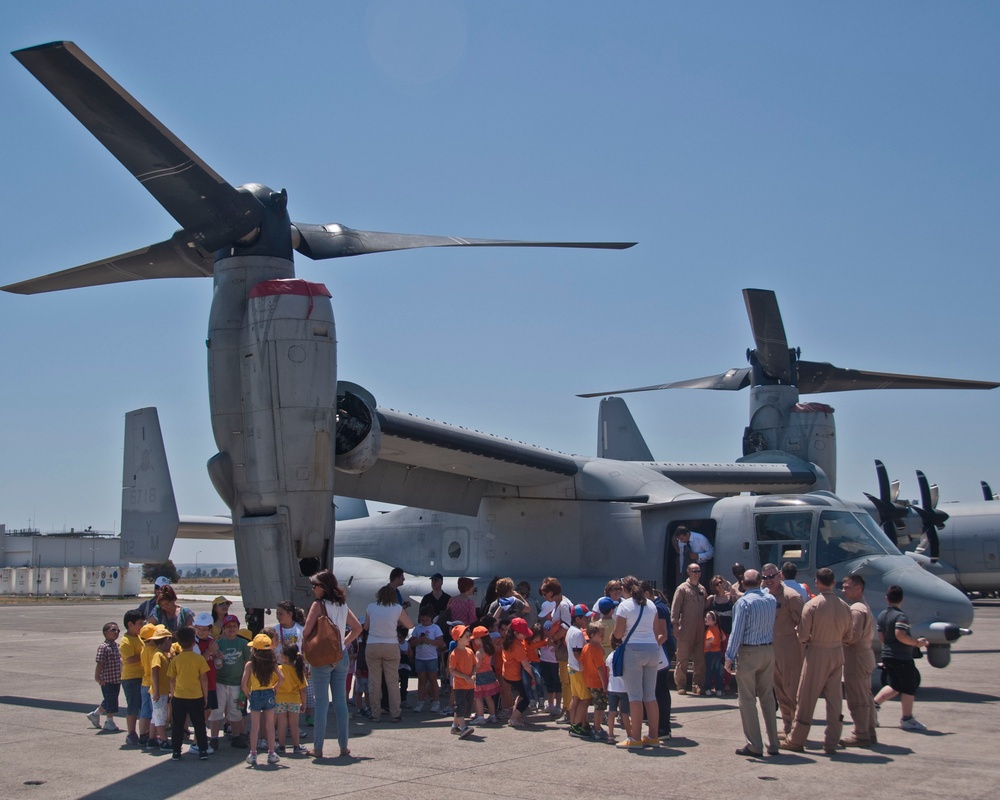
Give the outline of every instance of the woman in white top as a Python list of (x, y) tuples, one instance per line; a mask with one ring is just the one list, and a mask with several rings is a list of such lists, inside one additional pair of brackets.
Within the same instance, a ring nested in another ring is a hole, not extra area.
[(369, 690), (371, 701), (372, 722), (378, 722), (382, 711), (382, 680), (384, 674), (387, 691), (391, 722), (401, 722), (400, 693), (398, 674), (400, 659), (399, 641), (397, 635), (397, 625), (411, 630), (413, 624), (403, 608), (397, 601), (396, 589), (388, 583), (377, 591), (376, 602), (367, 605), (364, 627), (368, 632), (366, 656), (369, 673)]
[(303, 643), (311, 635), (320, 617), (325, 614), (337, 625), (342, 637), (343, 657), (334, 665), (312, 665), (310, 682), (314, 690), (316, 700), (314, 738), (314, 747), (307, 754), (315, 758), (322, 758), (330, 696), (331, 691), (341, 756), (346, 757), (350, 755), (348, 747), (349, 720), (346, 693), (346, 682), (349, 664), (347, 649), (351, 642), (360, 635), (362, 628), (360, 622), (346, 604), (346, 595), (340, 587), (334, 574), (328, 570), (323, 570), (309, 578), (316, 598), (310, 608), (302, 634)]
[[(617, 746), (633, 748), (649, 745), (659, 746), (659, 710), (655, 694), (655, 688), (661, 645), (667, 634), (665, 620), (659, 619), (654, 604), (646, 599), (645, 590), (651, 588), (648, 582), (641, 582), (632, 575), (622, 578), (623, 599), (615, 611), (615, 626), (613, 637), (621, 642), (627, 638), (624, 648), (623, 678), (630, 702), (630, 728), (627, 738)], [(640, 737), (644, 705), (648, 726), (648, 737)]]

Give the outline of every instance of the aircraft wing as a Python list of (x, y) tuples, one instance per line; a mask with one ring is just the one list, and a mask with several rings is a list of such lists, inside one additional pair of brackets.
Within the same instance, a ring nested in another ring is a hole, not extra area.
[[(486, 490), (513, 495), (536, 494), (532, 489), (564, 482), (572, 484), (595, 458), (567, 454), (381, 407), (375, 413), (382, 431), (382, 446), (377, 463), (362, 474), (337, 471), (336, 494), (370, 500), (475, 516)], [(750, 491), (763, 492), (811, 491), (820, 487), (814, 467), (790, 456), (779, 463), (720, 463), (654, 462), (643, 465), (694, 492), (718, 496)]]
[(338, 471), (336, 478), (336, 494), (370, 500), (470, 515), (477, 513), (481, 498), (491, 483), (514, 487), (538, 487), (573, 478), (587, 459), (380, 407), (375, 412), (382, 432), (382, 446), (377, 464), (363, 473), (355, 474)]

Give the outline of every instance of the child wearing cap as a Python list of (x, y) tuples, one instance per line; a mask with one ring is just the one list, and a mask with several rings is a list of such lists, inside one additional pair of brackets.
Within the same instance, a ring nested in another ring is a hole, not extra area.
[(182, 651), (172, 659), (167, 671), (172, 699), (172, 732), (173, 760), (180, 760), (186, 721), (189, 716), (196, 739), (197, 747), (192, 747), (190, 752), (198, 754), (200, 760), (206, 760), (210, 752), (206, 733), (204, 716), (208, 692), (208, 678), (209, 666), (204, 656), (194, 652), (196, 633), (192, 628), (182, 628), (175, 634)]
[(212, 637), (217, 640), (221, 638), (223, 625), (225, 617), (229, 614), (229, 610), (232, 604), (226, 597), (220, 595), (213, 600), (211, 614), (212, 620), (211, 624), (212, 628)]
[[(140, 661), (142, 668), (142, 678), (140, 688), (140, 708), (138, 724), (139, 742), (141, 746), (148, 747), (150, 739), (150, 723), (152, 716), (152, 704), (150, 692), (152, 659), (157, 647), (149, 639), (155, 632), (156, 626), (150, 623), (146, 623), (140, 628), (139, 637), (144, 644), (140, 654)], [(142, 613), (141, 609), (137, 610)]]
[(150, 697), (152, 702), (152, 714), (150, 736), (148, 746), (152, 748), (157, 746), (161, 749), (170, 749), (170, 744), (166, 738), (166, 729), (170, 683), (168, 675), (169, 661), (168, 654), (171, 648), (172, 634), (164, 625), (157, 625), (147, 641), (154, 649), (151, 661)]
[[(499, 683), (493, 668), (493, 660), (496, 649), (487, 626), (480, 625), (473, 628), (472, 637), (472, 648), (476, 656), (476, 668), (474, 698), (476, 716), (469, 724), (478, 725), (497, 722), (496, 710), (494, 697), (498, 695), (500, 690)], [(488, 710), (489, 714), (484, 716), (484, 710)]]
[(237, 635), (241, 624), (235, 615), (227, 615), (223, 620), (222, 637), (215, 642), (222, 662), (216, 671), (216, 684), (217, 706), (210, 714), (209, 719), (213, 747), (216, 747), (223, 720), (227, 719), (231, 727), (232, 736), (231, 745), (237, 748), (247, 748), (248, 744), (240, 702), (241, 684), (245, 667), (249, 659), (249, 646), (247, 641)]
[(450, 655), (448, 661), (452, 684), (453, 723), (450, 732), (462, 738), (469, 736), (474, 730), (466, 720), (472, 709), (475, 690), (476, 656), (469, 646), (473, 629), (465, 624), (452, 627), (451, 635), (456, 644)]
[(262, 633), (255, 636), (250, 644), (250, 660), (245, 666), (241, 684), (242, 690), (247, 696), (251, 719), (250, 752), (245, 762), (252, 767), (257, 766), (257, 755), (258, 737), (262, 732), (268, 748), (267, 764), (275, 764), (280, 760), (275, 750), (275, 724), (276, 690), (281, 687), (284, 677), (278, 669), (271, 638)]
[(603, 597), (598, 602), (596, 608), (600, 615), (598, 621), (604, 629), (603, 644), (604, 656), (606, 657), (611, 654), (612, 650), (611, 638), (615, 625), (615, 621), (614, 612), (618, 604), (612, 597)]
[(579, 658), (587, 642), (584, 630), (589, 620), (589, 610), (583, 603), (572, 606), (572, 626), (567, 630), (565, 638), (566, 642), (571, 695), (570, 706), (570, 735), (590, 738), (591, 730), (587, 722), (587, 710), (590, 700), (590, 693), (585, 684), (583, 671)]
[(508, 724), (515, 728), (523, 728), (524, 724), (522, 717), (529, 704), (529, 688), (535, 681), (526, 649), (525, 642), (532, 634), (531, 628), (522, 617), (514, 617), (503, 639), (503, 661), (502, 676), (509, 686), (511, 691), (513, 706)]
[[(201, 612), (196, 617), (194, 623), (195, 638), (194, 652), (199, 653), (204, 659), (208, 667), (205, 712), (210, 715), (212, 711), (218, 708), (217, 691), (217, 668), (222, 665), (221, 653), (215, 640), (212, 635), (213, 620), (211, 614), (207, 612)], [(218, 739), (214, 738), (209, 743), (209, 755), (218, 747)], [(198, 752), (197, 747), (192, 747), (192, 752)]]
[(145, 621), (140, 611), (134, 609), (126, 612), (123, 619), (125, 633), (118, 647), (122, 663), (121, 681), (126, 703), (126, 720), (128, 732), (125, 742), (128, 745), (140, 745), (140, 739), (136, 729), (141, 707), (141, 687), (143, 676), (143, 667), (141, 658), (144, 642), (139, 635)]
[(121, 686), (122, 658), (116, 642), (120, 632), (119, 626), (113, 622), (108, 622), (103, 627), (104, 641), (99, 645), (96, 657), (95, 680), (100, 685), (103, 699), (98, 707), (86, 716), (96, 729), (102, 730), (100, 719), (102, 713), (108, 715), (102, 729), (108, 733), (120, 731), (114, 721), (114, 715), (118, 713), (118, 700)]

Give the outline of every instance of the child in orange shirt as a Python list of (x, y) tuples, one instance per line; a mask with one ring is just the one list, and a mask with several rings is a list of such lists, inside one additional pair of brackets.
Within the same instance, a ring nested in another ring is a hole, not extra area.
[(531, 628), (523, 618), (517, 617), (511, 620), (510, 625), (503, 639), (503, 660), (502, 677), (511, 690), (513, 706), (508, 724), (512, 727), (519, 728), (524, 727), (522, 716), (529, 706), (528, 691), (536, 684), (529, 660), (525, 642), (532, 634)]
[(591, 622), (587, 627), (588, 642), (584, 647), (579, 658), (583, 673), (585, 686), (589, 689), (593, 706), (593, 724), (591, 737), (596, 740), (607, 741), (609, 735), (603, 728), (604, 711), (608, 708), (607, 683), (607, 673), (603, 643), (605, 628), (600, 622)]
[(449, 668), (452, 684), (453, 723), (450, 732), (462, 738), (468, 737), (474, 730), (466, 720), (472, 709), (475, 687), (476, 657), (470, 646), (472, 626), (458, 625), (452, 629), (451, 634), (456, 646), (449, 655)]
[(718, 624), (718, 618), (716, 612), (709, 610), (705, 616), (705, 631), (704, 648), (706, 672), (705, 687), (705, 695), (723, 695), (723, 665), (722, 656), (724, 644), (724, 634)]

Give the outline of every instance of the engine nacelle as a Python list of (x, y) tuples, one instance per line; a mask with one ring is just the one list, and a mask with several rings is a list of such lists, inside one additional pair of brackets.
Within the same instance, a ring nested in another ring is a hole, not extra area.
[(335, 466), (337, 470), (355, 474), (363, 473), (377, 462), (381, 448), (382, 435), (375, 409), (377, 405), (373, 396), (360, 386), (347, 382), (338, 382), (336, 435), (335, 442)]

